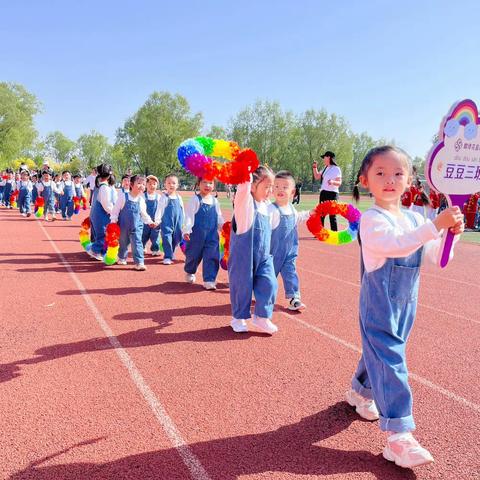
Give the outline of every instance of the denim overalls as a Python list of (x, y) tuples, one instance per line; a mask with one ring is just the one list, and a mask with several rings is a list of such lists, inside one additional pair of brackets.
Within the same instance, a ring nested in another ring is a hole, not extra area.
[[(93, 189), (92, 204), (90, 215), (91, 225), (91, 243), (92, 241), (91, 249), (94, 254), (105, 254), (105, 233), (107, 225), (110, 223), (110, 214), (105, 211), (102, 205), (98, 200), (98, 194), (101, 188), (106, 188), (113, 191), (106, 183), (101, 183), (98, 188)], [(110, 193), (113, 197), (113, 192), (109, 192)]]
[(173, 259), (174, 253), (176, 248), (180, 243), (182, 239), (182, 226), (184, 218), (183, 209), (179, 198), (173, 199), (168, 197), (168, 203), (163, 214), (161, 224), (161, 231), (164, 254), (164, 258)]
[(190, 238), (186, 245), (185, 272), (189, 274), (195, 274), (199, 264), (203, 261), (202, 273), (204, 282), (215, 282), (219, 268), (219, 250), (218, 219), (216, 208), (217, 200), (211, 205), (204, 203), (201, 196), (197, 195), (200, 205), (195, 217), (192, 231)]
[[(352, 382), (352, 388), (358, 393), (367, 398), (374, 399), (380, 413), (380, 428), (384, 431), (403, 432), (415, 430), (415, 425), (412, 413), (412, 396), (408, 381), (408, 374), (406, 362), (406, 343), (415, 319), (418, 293), (420, 268), (422, 260), (423, 246), (406, 258), (388, 258), (383, 266), (371, 272), (364, 271), (363, 259), (361, 263), (362, 276), (360, 296), (360, 327), (362, 342), (362, 356)], [(404, 215), (417, 227), (415, 217), (409, 210), (403, 210)], [(393, 226), (394, 221), (380, 210), (378, 213), (385, 216)]]
[(32, 203), (35, 203), (38, 197), (37, 181), (34, 184), (33, 182), (32, 195)]
[(31, 209), (32, 193), (29, 187), (31, 186), (31, 182), (27, 181), (25, 186), (23, 181), (21, 181), (20, 184), (18, 198), (18, 206), (21, 213), (31, 213)]
[(299, 281), (296, 269), (296, 261), (298, 254), (298, 233), (296, 225), (296, 221), (295, 210), (291, 204), (291, 214), (287, 215), (283, 214), (278, 206), (274, 202), (273, 204), (277, 209), (280, 216), (280, 221), (278, 226), (272, 231), (271, 246), (270, 251), (273, 257), (274, 270), (277, 277), (281, 274), (284, 285), (285, 295), (287, 299), (296, 298), (300, 298), (299, 285)]
[(73, 201), (74, 193), (73, 181), (70, 185), (63, 184), (63, 195), (60, 195), (60, 207), (62, 216), (64, 219), (73, 215), (74, 207)]
[(272, 231), (269, 217), (258, 212), (256, 202), (254, 201), (255, 212), (252, 227), (246, 232), (236, 235), (236, 228), (235, 219), (233, 219), (230, 243), (230, 252), (228, 266), (232, 315), (235, 319), (251, 319), (252, 292), (256, 299), (254, 311), (256, 316), (270, 319), (272, 316), (278, 285), (274, 269), (273, 259), (270, 253)]
[[(160, 249), (159, 235), (160, 233), (159, 227), (152, 229), (148, 224), (143, 224), (142, 243), (144, 248), (149, 239), (151, 242), (151, 252), (158, 252)], [(147, 193), (145, 193), (146, 210), (148, 214), (152, 220), (155, 218), (155, 214), (157, 209), (159, 199), (159, 195), (155, 194), (155, 200), (150, 200)]]
[(6, 180), (3, 193), (3, 204), (6, 206), (10, 206), (10, 196), (12, 192), (13, 188), (12, 187), (12, 180)]
[(0, 184), (0, 204), (4, 204), (3, 199), (4, 192), (5, 186), (5, 185)]
[(46, 185), (42, 181), (43, 188), (43, 192), (42, 190), (41, 195), (44, 199), (44, 214), (45, 216), (49, 213), (55, 214), (55, 196), (53, 190), (53, 186), (52, 188), (53, 181), (50, 181), (50, 185)]
[(125, 204), (120, 212), (118, 221), (120, 229), (120, 237), (118, 258), (121, 260), (126, 260), (128, 255), (128, 247), (131, 242), (132, 248), (132, 254), (135, 264), (144, 264), (144, 254), (142, 242), (143, 223), (140, 216), (140, 198), (137, 202), (130, 200), (128, 193), (125, 193)]

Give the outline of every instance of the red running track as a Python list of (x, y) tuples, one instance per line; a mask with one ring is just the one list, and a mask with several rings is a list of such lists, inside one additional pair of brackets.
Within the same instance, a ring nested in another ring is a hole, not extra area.
[(275, 318), (281, 330), (273, 338), (257, 332), (234, 334), (228, 325), (230, 309), (226, 273), (220, 272), (220, 289), (206, 293), (200, 286), (183, 283), (183, 262), (164, 267), (157, 258), (147, 257), (148, 272), (134, 272), (131, 265), (105, 268), (82, 253), (78, 242), (79, 218), (72, 222), (43, 223), (4, 209), (0, 210), (0, 276), (1, 294), (0, 372), (1, 444), (0, 477), (7, 479), (71, 480), (76, 479), (304, 479), (323, 478), (348, 479), (480, 479), (480, 384), (478, 374), (480, 355), (480, 247), (468, 243), (457, 244), (455, 261), (444, 271), (427, 266), (422, 275), (419, 312), (408, 350), (419, 440), (432, 451), (437, 463), (414, 470), (403, 470), (382, 459), (383, 437), (376, 424), (362, 421), (343, 400), (359, 356), (358, 307), (358, 246), (332, 247), (310, 239), (302, 228), (299, 267), (306, 313), (289, 314), (280, 291)]

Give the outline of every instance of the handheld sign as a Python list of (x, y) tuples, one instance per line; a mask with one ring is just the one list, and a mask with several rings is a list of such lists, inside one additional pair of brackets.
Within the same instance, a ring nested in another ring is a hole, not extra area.
[[(461, 210), (472, 194), (480, 190), (480, 131), (478, 127), (480, 121), (476, 104), (472, 100), (466, 99), (453, 105), (441, 124), (437, 142), (428, 154), (425, 169), (425, 176), (432, 189), (444, 194), (450, 206), (458, 206)], [(453, 242), (454, 235), (448, 230), (444, 236), (439, 263), (442, 268), (447, 265)]]

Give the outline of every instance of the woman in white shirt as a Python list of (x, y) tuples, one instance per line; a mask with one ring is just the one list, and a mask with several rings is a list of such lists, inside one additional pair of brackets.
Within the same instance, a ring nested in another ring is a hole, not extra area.
[[(321, 185), (319, 199), (319, 203), (330, 200), (338, 201), (339, 193), (339, 188), (342, 182), (342, 173), (335, 161), (335, 154), (330, 151), (326, 151), (324, 155), (322, 156), (324, 164), (323, 171), (319, 172), (316, 160), (313, 164), (313, 174), (315, 179), (321, 181)], [(338, 231), (336, 215), (330, 215), (330, 227), (332, 231)], [(325, 217), (322, 217), (322, 222), (324, 225)]]

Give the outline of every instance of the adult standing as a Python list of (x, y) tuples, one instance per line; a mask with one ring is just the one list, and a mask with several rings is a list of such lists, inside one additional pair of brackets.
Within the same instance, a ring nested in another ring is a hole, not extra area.
[(84, 181), (84, 186), (88, 188), (90, 190), (90, 194), (89, 203), (91, 207), (92, 205), (93, 193), (96, 186), (95, 182), (97, 175), (97, 171), (94, 167), (91, 171), (90, 175), (87, 176)]
[[(322, 156), (324, 167), (321, 172), (318, 169), (318, 165), (316, 161), (313, 164), (313, 174), (315, 179), (321, 181), (319, 200), (319, 203), (330, 200), (338, 201), (339, 193), (339, 188), (342, 182), (342, 173), (335, 161), (335, 154), (330, 151), (326, 151)], [(338, 231), (336, 215), (329, 215), (330, 223), (330, 227), (332, 231)], [(324, 224), (325, 217), (322, 217), (322, 223)]]

